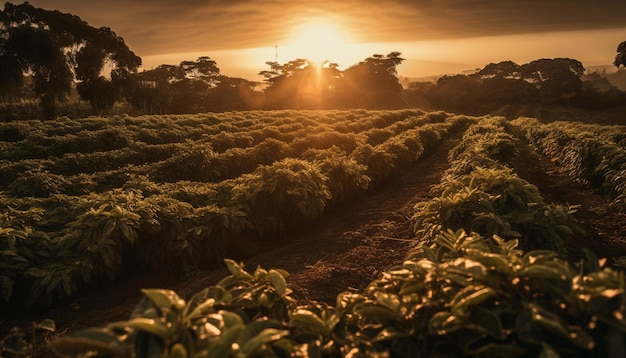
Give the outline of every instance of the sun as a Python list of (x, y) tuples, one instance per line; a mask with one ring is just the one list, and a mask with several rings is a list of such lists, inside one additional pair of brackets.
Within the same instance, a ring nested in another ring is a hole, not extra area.
[(321, 63), (327, 61), (338, 63), (349, 61), (352, 56), (350, 50), (350, 46), (352, 42), (351, 37), (348, 32), (340, 26), (331, 22), (323, 20), (312, 20), (297, 26), (290, 32), (291, 34), (283, 46), (279, 46), (282, 62), (298, 58), (302, 58), (310, 60), (317, 63)]

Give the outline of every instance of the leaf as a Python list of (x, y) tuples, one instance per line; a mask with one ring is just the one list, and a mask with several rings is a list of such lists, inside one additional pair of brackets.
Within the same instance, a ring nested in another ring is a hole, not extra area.
[(120, 230), (129, 243), (133, 244), (135, 239), (135, 236), (133, 231), (132, 233), (132, 229), (129, 228), (128, 225), (122, 222), (118, 225)]
[(393, 294), (382, 292), (375, 292), (374, 294), (376, 298), (377, 303), (386, 307), (392, 311), (396, 314), (400, 314), (400, 300), (398, 296)]
[(184, 308), (186, 302), (180, 298), (175, 292), (171, 290), (159, 289), (141, 289), (142, 293), (146, 296), (160, 309), (173, 307), (179, 310)]
[(108, 239), (111, 235), (114, 229), (116, 228), (117, 224), (115, 220), (111, 219), (108, 219), (103, 229), (102, 235), (101, 235), (103, 239)]
[(496, 293), (494, 290), (488, 287), (471, 285), (465, 288), (458, 292), (451, 301), (452, 311), (455, 315), (462, 315), (463, 310), (467, 307), (478, 304), (495, 295)]
[(56, 330), (56, 325), (54, 320), (48, 319), (44, 319), (44, 320), (37, 324), (36, 325), (37, 328), (45, 330), (51, 332), (55, 332)]
[(450, 312), (446, 311), (442, 311), (444, 312), (439, 312), (432, 316), (429, 321), (429, 333), (436, 335), (443, 335), (448, 334), (461, 328), (462, 324), (461, 320)]
[(318, 316), (312, 312), (308, 310), (304, 309), (299, 309), (291, 314), (291, 323), (295, 326), (299, 326), (312, 331), (317, 334), (328, 335), (330, 331), (325, 322)]
[(355, 306), (354, 309), (355, 312), (361, 314), (367, 320), (372, 320), (376, 322), (383, 323), (392, 320), (396, 320), (397, 316), (395, 312), (384, 306), (371, 302), (365, 302)]
[(499, 340), (503, 340), (507, 338), (499, 316), (494, 311), (478, 306), (477, 306), (472, 308), (470, 313), (465, 322), (465, 325), (470, 328), (479, 330), (479, 331)]
[(169, 358), (187, 358), (188, 356), (188, 352), (185, 346), (181, 343), (177, 343), (172, 346), (168, 355)]
[(109, 324), (108, 328), (115, 329), (119, 329), (130, 328), (138, 331), (142, 331), (161, 338), (165, 340), (168, 338), (168, 327), (163, 323), (151, 318), (136, 317), (126, 321), (122, 321)]
[[(257, 352), (257, 351), (262, 345), (281, 339), (289, 334), (289, 330), (281, 330), (273, 328), (268, 328), (263, 330), (251, 339), (248, 340), (244, 343), (243, 341), (242, 352), (245, 356), (250, 356)], [(246, 331), (247, 330), (250, 326), (246, 327)]]
[(567, 280), (567, 273), (561, 272), (555, 268), (550, 266), (539, 264), (533, 264), (533, 265), (525, 267), (518, 272), (518, 276), (524, 277), (544, 279), (552, 280), (561, 281)]
[(237, 263), (233, 260), (229, 259), (223, 259), (226, 264), (228, 269), (234, 277), (238, 279), (253, 280), (253, 276), (243, 270), (242, 266)]
[[(187, 303), (183, 311), (183, 316), (187, 320), (195, 319), (197, 314), (205, 314), (205, 310), (220, 303), (228, 302), (231, 298), (231, 294), (222, 287), (217, 286), (213, 286), (204, 289), (195, 294)], [(210, 305), (206, 302), (211, 300)], [(198, 309), (201, 305), (202, 309)]]
[(223, 330), (221, 335), (219, 336), (219, 340), (214, 344), (210, 346), (209, 352), (207, 356), (209, 358), (220, 358), (232, 356), (234, 352), (239, 346), (235, 346), (235, 343), (245, 328), (242, 321), (242, 323), (233, 326)]
[(79, 353), (86, 353), (90, 351), (95, 351), (112, 356), (125, 356), (125, 346), (114, 332), (105, 328), (92, 328), (86, 330), (80, 331), (72, 335), (60, 338), (51, 343), (53, 349), (62, 356), (66, 356), (75, 355)]
[(282, 297), (284, 297), (287, 293), (287, 286), (285, 278), (277, 271), (275, 270), (270, 270), (268, 273), (269, 278), (272, 284), (278, 294)]
[(33, 268), (28, 269), (25, 273), (26, 276), (39, 278), (44, 277), (48, 275), (48, 271), (43, 270), (35, 267), (31, 267)]

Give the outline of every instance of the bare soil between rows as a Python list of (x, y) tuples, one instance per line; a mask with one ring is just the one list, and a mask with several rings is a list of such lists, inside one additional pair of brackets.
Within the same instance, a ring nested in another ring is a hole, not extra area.
[[(266, 247), (253, 256), (236, 258), (251, 272), (258, 266), (268, 269), (279, 268), (289, 271), (288, 284), (299, 304), (316, 302), (334, 305), (337, 295), (344, 291), (362, 292), (372, 280), (378, 278), (383, 271), (401, 263), (418, 239), (414, 237), (412, 217), (415, 203), (431, 199), (430, 187), (439, 182), (444, 171), (448, 167), (447, 152), (455, 144), (454, 140), (449, 140), (403, 173), (379, 188), (348, 204), (327, 212), (322, 218), (302, 232), (289, 234), (284, 242)], [(94, 326), (100, 326), (113, 321), (125, 320), (141, 297), (140, 288), (163, 288), (175, 290), (181, 297), (187, 299), (203, 288), (214, 285), (229, 273), (225, 267), (211, 270), (200, 270), (190, 273), (150, 272), (133, 275), (82, 293), (69, 302), (46, 312), (35, 314), (16, 313), (0, 322), (0, 338), (12, 327), (29, 327), (32, 321), (50, 318), (56, 322), (58, 335)], [(613, 257), (626, 256), (626, 215), (607, 210), (610, 200), (585, 186), (570, 179), (555, 164), (536, 154), (524, 140), (520, 139), (520, 154), (515, 161), (514, 168), (520, 177), (537, 186), (547, 201), (562, 204), (580, 205), (575, 216), (588, 236), (572, 238), (566, 245), (574, 262), (582, 257), (582, 249), (588, 247), (600, 257)], [(40, 356), (47, 356), (51, 352), (41, 352)]]

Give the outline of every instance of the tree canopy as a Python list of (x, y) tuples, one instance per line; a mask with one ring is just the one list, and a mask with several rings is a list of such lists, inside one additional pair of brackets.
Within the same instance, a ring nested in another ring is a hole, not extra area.
[(143, 113), (192, 113), (206, 111), (247, 109), (241, 92), (248, 93), (255, 86), (253, 82), (221, 75), (220, 70), (215, 61), (203, 55), (194, 61), (183, 61), (178, 65), (162, 65), (150, 70), (137, 73), (130, 76), (130, 84), (127, 88), (126, 95), (127, 100), (136, 108)]
[(398, 94), (402, 91), (402, 87), (397, 76), (397, 66), (403, 62), (399, 52), (393, 52), (387, 55), (376, 54), (354, 65), (343, 71), (339, 70), (337, 63), (325, 62), (319, 65), (305, 59), (298, 59), (282, 64), (275, 62), (267, 62), (271, 70), (260, 71), (260, 75), (264, 76), (268, 86), (265, 91), (266, 99), (266, 106), (270, 108), (331, 108), (362, 107), (368, 108), (379, 107), (385, 108), (397, 106)]
[[(71, 90), (73, 81), (78, 81), (77, 89), (81, 97), (90, 103), (95, 113), (101, 112), (104, 108), (113, 104), (118, 83), (141, 65), (141, 59), (132, 52), (120, 37), (107, 27), (95, 28), (74, 15), (37, 8), (27, 2), (19, 5), (7, 3), (0, 15), (0, 90), (6, 91), (14, 84), (22, 84), (26, 75), (33, 76), (34, 91), (40, 98), (45, 117), (51, 118), (55, 116), (55, 101), (63, 97)], [(112, 70), (107, 74), (103, 73), (105, 65)]]
[(617, 54), (614, 61), (614, 65), (619, 68), (621, 66), (622, 66), (626, 67), (626, 40), (618, 45), (617, 52)]

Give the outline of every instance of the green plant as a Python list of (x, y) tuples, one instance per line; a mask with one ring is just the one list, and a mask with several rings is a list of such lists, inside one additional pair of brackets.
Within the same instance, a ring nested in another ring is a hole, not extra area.
[(97, 356), (160, 356), (177, 357), (200, 356), (216, 357), (233, 356), (269, 355), (284, 351), (290, 344), (282, 339), (290, 333), (284, 323), (293, 304), (285, 279), (287, 273), (280, 270), (265, 270), (258, 267), (252, 275), (243, 270), (242, 266), (231, 260), (224, 260), (231, 273), (216, 285), (202, 290), (186, 301), (182, 299), (173, 291), (154, 289), (142, 289), (144, 297), (134, 309), (129, 320), (109, 324), (105, 327), (88, 329), (56, 340), (52, 345), (56, 352), (65, 356), (72, 356), (88, 352)]

